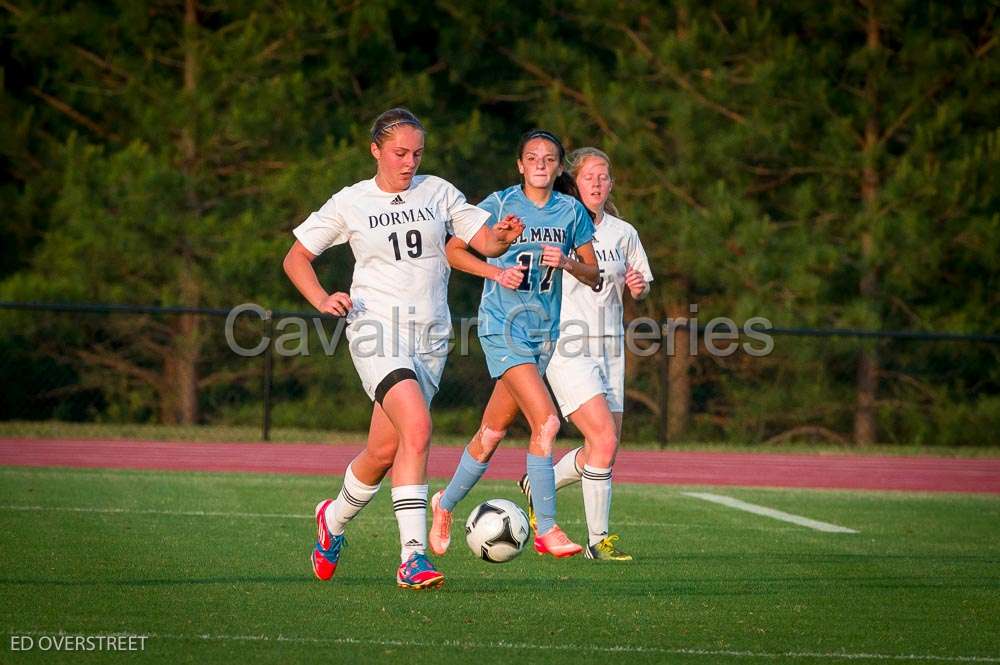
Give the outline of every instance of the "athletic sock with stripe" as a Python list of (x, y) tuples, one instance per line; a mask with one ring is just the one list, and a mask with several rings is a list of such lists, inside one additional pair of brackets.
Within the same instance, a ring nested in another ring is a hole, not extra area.
[(576, 460), (578, 453), (582, 450), (581, 446), (566, 453), (554, 466), (555, 486), (557, 490), (577, 482), (581, 480), (583, 472), (579, 467)]
[(380, 487), (381, 483), (374, 485), (367, 485), (358, 480), (353, 472), (350, 464), (346, 471), (342, 488), (336, 499), (328, 505), (325, 511), (325, 516), (329, 531), (333, 535), (339, 535), (343, 534), (347, 523), (352, 519), (368, 504)]
[(611, 481), (612, 473), (611, 468), (604, 468), (594, 467), (588, 464), (584, 466), (582, 483), (585, 511), (589, 535), (589, 544), (593, 546), (608, 535), (608, 529), (611, 498)]
[(426, 510), (427, 502), (428, 486), (424, 484), (393, 487), (391, 491), (394, 511), (399, 529), (401, 550), (400, 556), (403, 563), (414, 553), (424, 553), (427, 540)]

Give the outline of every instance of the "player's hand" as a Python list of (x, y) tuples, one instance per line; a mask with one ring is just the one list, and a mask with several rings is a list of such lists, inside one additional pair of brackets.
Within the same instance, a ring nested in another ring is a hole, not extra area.
[(569, 260), (560, 247), (544, 245), (540, 264), (544, 266), (560, 269), (565, 269), (569, 264)]
[(505, 288), (514, 290), (519, 287), (523, 280), (523, 272), (528, 268), (523, 265), (517, 265), (505, 269), (498, 272), (492, 279)]
[(638, 298), (644, 293), (647, 283), (642, 273), (630, 266), (626, 266), (625, 283), (629, 291), (633, 298)]
[(506, 245), (512, 244), (522, 233), (524, 229), (524, 223), (520, 218), (513, 214), (509, 214), (497, 223), (492, 229), (495, 236), (500, 242)]
[(326, 314), (331, 314), (335, 316), (346, 316), (353, 307), (353, 304), (348, 294), (343, 292), (335, 292), (324, 299), (317, 307), (320, 312)]

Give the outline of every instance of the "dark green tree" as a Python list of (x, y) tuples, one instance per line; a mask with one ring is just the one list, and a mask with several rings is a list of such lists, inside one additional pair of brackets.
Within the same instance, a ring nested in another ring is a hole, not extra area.
[[(395, 41), (408, 25), (394, 25), (396, 2), (354, 4), (222, 2), (152, 2), (148, 3), (4, 3), (4, 30), (16, 80), (7, 80), (3, 121), (14, 133), (4, 146), (7, 168), (17, 183), (5, 195), (19, 200), (25, 212), (11, 225), (15, 232), (30, 218), (38, 227), (17, 237), (30, 256), (16, 257), (23, 269), (9, 277), (2, 291), (12, 299), (225, 307), (249, 300), (301, 308), (280, 270), (281, 257), (292, 240), (288, 230), (338, 188), (371, 173), (365, 138), (367, 122), (387, 106), (430, 99), (418, 112), (434, 109), (433, 62)], [(244, 379), (260, 368), (207, 358), (219, 344), (205, 344), (210, 335), (221, 338), (203, 317), (185, 314), (162, 319), (108, 318), (96, 323), (101, 332), (86, 346), (52, 350), (75, 363), (93, 384), (120, 385), (120, 395), (153, 394), (160, 421), (190, 423), (199, 420), (199, 392), (216, 384)], [(345, 261), (324, 263), (329, 279), (344, 282), (350, 273)], [(34, 192), (49, 193), (51, 201), (38, 202)]]
[[(442, 4), (465, 28), (455, 52), (483, 42), (491, 56), (464, 63), (464, 79), (490, 82), (472, 89), (485, 103), (523, 106), (531, 122), (554, 128), (574, 143), (602, 146), (615, 159), (618, 205), (644, 236), (659, 279), (645, 313), (684, 320), (696, 303), (701, 324), (716, 316), (766, 315), (777, 325), (948, 328), (954, 317), (913, 318), (926, 293), (914, 289), (940, 283), (941, 269), (956, 258), (956, 237), (984, 242), (980, 256), (996, 255), (987, 230), (995, 221), (996, 85), (997, 72), (995, 10), (973, 3), (945, 7), (904, 1), (892, 3), (839, 3), (823, 8), (759, 3), (545, 3), (483, 12)], [(911, 372), (882, 371), (877, 344), (864, 344), (852, 361), (850, 347), (783, 339), (771, 359), (690, 357), (686, 331), (679, 327), (669, 365), (668, 438), (726, 434), (755, 439), (807, 435), (864, 443), (877, 440), (879, 419), (889, 422), (902, 402), (878, 399), (885, 380), (915, 386)], [(654, 409), (655, 365), (634, 363), (631, 397)], [(951, 284), (996, 280), (996, 269), (966, 258)], [(946, 311), (957, 295), (939, 287), (933, 300)], [(993, 330), (995, 323), (978, 316), (976, 326), (960, 325), (959, 329)], [(967, 303), (971, 312), (990, 309), (983, 300)], [(937, 263), (929, 273), (920, 272), (932, 255)], [(989, 299), (979, 288), (964, 296)], [(688, 429), (692, 409), (700, 428)], [(934, 220), (952, 221), (948, 230)]]

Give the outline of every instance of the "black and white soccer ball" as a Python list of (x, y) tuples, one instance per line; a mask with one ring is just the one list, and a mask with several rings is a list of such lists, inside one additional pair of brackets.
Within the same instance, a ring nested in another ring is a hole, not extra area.
[(529, 536), (529, 524), (527, 516), (515, 503), (504, 499), (491, 499), (480, 504), (473, 509), (466, 523), (466, 542), (476, 556), (488, 562), (499, 563), (510, 561), (520, 553)]

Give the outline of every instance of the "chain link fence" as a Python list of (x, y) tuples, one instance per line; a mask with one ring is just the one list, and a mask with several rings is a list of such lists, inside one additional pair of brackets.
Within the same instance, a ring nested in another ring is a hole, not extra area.
[[(263, 440), (278, 426), (362, 434), (367, 428), (371, 407), (351, 360), (341, 320), (307, 313), (247, 309), (237, 316), (229, 309), (143, 307), (108, 305), (0, 303), (0, 376), (3, 380), (0, 420), (259, 426)], [(944, 445), (999, 445), (1000, 437), (1000, 335), (760, 327), (749, 340), (745, 330), (724, 330), (723, 342), (712, 342), (709, 328), (647, 321), (628, 327), (633, 332), (626, 358), (626, 403), (622, 444), (682, 441), (780, 442), (802, 439), (849, 443), (857, 410), (856, 378), (858, 351), (866, 349), (879, 359), (878, 399), (873, 406), (881, 442)], [(475, 332), (468, 319), (454, 321), (456, 337), (432, 411), (436, 433), (469, 437), (475, 430), (493, 386)], [(526, 435), (527, 427), (521, 418), (512, 432)]]

